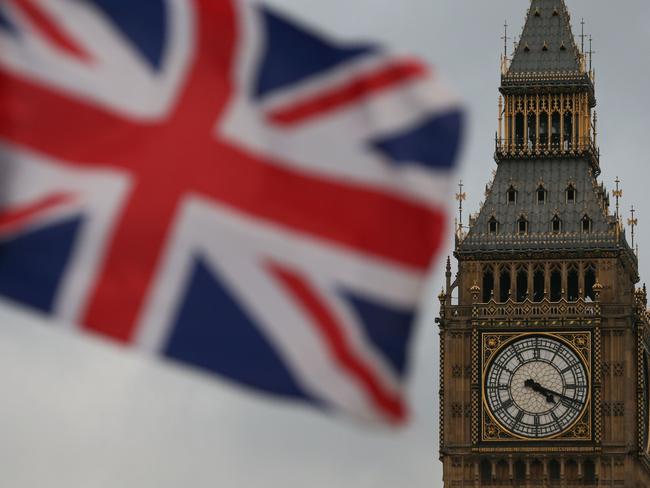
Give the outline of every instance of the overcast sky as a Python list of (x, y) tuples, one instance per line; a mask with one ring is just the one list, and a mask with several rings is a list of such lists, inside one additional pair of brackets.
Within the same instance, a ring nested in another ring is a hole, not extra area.
[[(437, 458), (437, 423), (436, 398), (437, 342), (433, 319), (442, 276), (437, 272), (423, 301), (424, 310), (414, 348), (415, 357), (410, 392), (416, 415), (411, 425), (401, 432), (368, 431), (340, 419), (332, 419), (297, 406), (259, 400), (222, 383), (88, 339), (69, 336), (7, 306), (0, 307), (0, 487), (168, 488), (175, 487), (299, 487), (428, 488), (440, 486), (440, 468)], [(476, 210), (495, 163), (492, 158), (496, 125), (502, 26), (505, 18), (519, 34), (528, 0), (272, 0), (275, 4), (342, 40), (373, 39), (419, 55), (436, 65), (464, 98), (470, 113), (469, 131), (459, 176), (465, 179), (469, 209)], [(648, 83), (650, 67), (646, 57), (650, 3), (643, 1), (568, 0), (576, 30), (583, 15), (595, 42), (603, 181), (610, 187), (617, 174), (623, 179), (625, 209), (632, 203), (639, 207), (642, 276), (650, 278), (650, 261), (644, 258), (650, 242), (650, 203), (644, 196), (648, 190)]]

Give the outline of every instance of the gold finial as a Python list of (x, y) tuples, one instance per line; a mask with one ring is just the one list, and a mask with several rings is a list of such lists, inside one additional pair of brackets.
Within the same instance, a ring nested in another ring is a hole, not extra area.
[(628, 220), (628, 224), (631, 228), (631, 246), (634, 250), (635, 246), (635, 229), (637, 225), (638, 227), (638, 220), (635, 216), (636, 211), (633, 205), (630, 212), (631, 216)]
[(507, 21), (508, 20), (504, 21), (504, 34), (501, 38), (504, 42), (504, 58), (507, 59), (507, 55), (508, 55), (507, 51), (508, 41), (512, 38), (508, 37), (508, 26)]
[(592, 45), (593, 39), (591, 35), (589, 37), (589, 50), (586, 54), (590, 55), (589, 56), (589, 70), (591, 73), (592, 69), (593, 61), (593, 55), (597, 53), (592, 49)]
[(446, 299), (446, 295), (443, 289), (440, 294), (439, 293), (438, 298), (441, 303), (441, 305), (445, 303)]
[(600, 296), (604, 288), (604, 286), (600, 283), (598, 279), (596, 279), (596, 281), (594, 285), (593, 284), (593, 289), (595, 298), (595, 302), (600, 300)]
[(474, 303), (478, 302), (481, 289), (478, 285), (476, 281), (475, 281), (473, 286), (470, 288), (470, 292)]
[(464, 185), (461, 179), (458, 186), (459, 191), (456, 195), (456, 199), (459, 203), (459, 209), (458, 232), (462, 235), (463, 227), (463, 203), (466, 199), (466, 193), (463, 192)]
[(615, 181), (616, 187), (612, 193), (615, 198), (616, 206), (616, 212), (615, 217), (616, 215), (617, 226), (621, 227), (620, 226), (620, 199), (623, 195), (623, 191), (620, 187), (621, 182), (618, 176), (617, 176)]

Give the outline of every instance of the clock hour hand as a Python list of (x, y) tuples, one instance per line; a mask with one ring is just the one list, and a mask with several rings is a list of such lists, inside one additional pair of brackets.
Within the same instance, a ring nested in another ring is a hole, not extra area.
[(558, 395), (543, 387), (532, 379), (530, 379), (525, 381), (524, 386), (533, 390), (534, 391), (539, 393), (545, 396), (548, 403), (556, 404), (554, 395)]

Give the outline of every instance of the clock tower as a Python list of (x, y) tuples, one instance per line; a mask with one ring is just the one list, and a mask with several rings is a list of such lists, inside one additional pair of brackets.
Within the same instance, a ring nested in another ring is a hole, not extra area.
[(454, 280), (448, 260), (446, 286), (440, 296), (441, 378), (440, 401), (440, 449), (445, 487), (568, 487), (585, 486), (650, 487), (650, 457), (648, 420), (650, 328), (645, 287), (635, 288), (639, 281), (637, 254), (628, 243), (619, 213), (618, 201), (622, 194), (617, 180), (615, 212), (610, 207), (610, 195), (598, 179), (600, 172), (594, 80), (590, 59), (577, 44), (572, 33), (570, 15), (563, 0), (532, 0), (521, 37), (511, 57), (503, 56), (495, 158), (498, 166), (479, 212), (471, 217), (467, 228), (458, 222), (455, 253), (459, 268)]

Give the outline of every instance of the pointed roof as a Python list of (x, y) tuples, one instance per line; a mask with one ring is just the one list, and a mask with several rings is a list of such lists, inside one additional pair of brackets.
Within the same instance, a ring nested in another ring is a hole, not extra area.
[(572, 32), (569, 13), (564, 0), (532, 0), (523, 31), (514, 54), (509, 70), (507, 75), (514, 75), (524, 73), (570, 73), (575, 74), (583, 72), (581, 65), (581, 55)]

